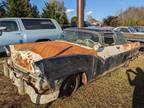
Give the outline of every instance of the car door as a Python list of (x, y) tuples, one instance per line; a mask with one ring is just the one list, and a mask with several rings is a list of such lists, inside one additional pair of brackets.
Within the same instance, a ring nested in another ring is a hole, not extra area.
[(100, 73), (97, 73), (98, 75), (103, 73), (103, 72), (111, 70), (120, 64), (119, 61), (120, 58), (118, 57), (120, 53), (119, 48), (120, 47), (115, 45), (116, 41), (114, 34), (115, 33), (103, 33), (102, 36), (103, 44), (101, 48), (99, 48), (98, 53), (97, 51), (98, 56), (102, 58), (103, 60), (103, 62), (102, 63), (98, 63), (100, 64), (97, 69), (97, 71)]
[(23, 41), (22, 37), (23, 38), (21, 34), (20, 35), (20, 30), (18, 24), (19, 23), (15, 21), (17, 20), (3, 20), (5, 21), (0, 21), (0, 26), (2, 27), (6, 27), (5, 31), (4, 29), (0, 37), (0, 46), (9, 45), (18, 43), (22, 43), (22, 39)]

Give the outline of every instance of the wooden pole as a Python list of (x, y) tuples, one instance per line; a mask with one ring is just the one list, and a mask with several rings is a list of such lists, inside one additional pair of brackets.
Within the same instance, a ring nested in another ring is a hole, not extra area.
[(79, 28), (84, 27), (84, 1), (86, 0), (77, 0), (77, 19), (78, 23), (77, 21), (78, 24), (77, 24)]

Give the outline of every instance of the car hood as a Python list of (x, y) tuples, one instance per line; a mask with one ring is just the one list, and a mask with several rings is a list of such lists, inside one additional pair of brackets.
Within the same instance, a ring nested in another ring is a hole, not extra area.
[(23, 44), (11, 45), (10, 47), (11, 53), (11, 57), (17, 66), (18, 66), (26, 70), (26, 71), (30, 71), (34, 72), (34, 68), (33, 66), (34, 62), (35, 62), (39, 61), (43, 59), (55, 57), (62, 56), (77, 54), (91, 55), (95, 55), (97, 54), (95, 50), (91, 48), (84, 47), (79, 45), (68, 42), (62, 41), (53, 41), (49, 42), (45, 42), (35, 43)]
[(22, 51), (26, 52), (26, 51), (35, 53), (42, 57), (43, 58), (55, 57), (60, 56), (74, 54), (85, 54), (92, 55), (96, 54), (96, 51), (94, 49), (82, 46), (68, 42), (62, 41), (52, 41), (50, 42), (44, 42), (36, 43), (24, 44), (20, 44), (14, 45), (14, 49), (17, 51)]

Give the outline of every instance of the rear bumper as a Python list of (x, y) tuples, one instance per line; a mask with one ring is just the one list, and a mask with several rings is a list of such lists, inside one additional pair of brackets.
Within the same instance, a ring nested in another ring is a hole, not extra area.
[(57, 99), (59, 95), (59, 90), (56, 90), (48, 94), (41, 94), (41, 95), (35, 92), (35, 90), (32, 86), (28, 85), (26, 81), (25, 81), (21, 78), (17, 78), (14, 73), (14, 69), (13, 71), (7, 64), (4, 64), (4, 67), (8, 69), (5, 69), (5, 71), (8, 71), (7, 77), (9, 77), (13, 82), (13, 83), (18, 89), (19, 94), (24, 95), (24, 94), (28, 94), (29, 95), (32, 102), (36, 104), (44, 104), (48, 103)]

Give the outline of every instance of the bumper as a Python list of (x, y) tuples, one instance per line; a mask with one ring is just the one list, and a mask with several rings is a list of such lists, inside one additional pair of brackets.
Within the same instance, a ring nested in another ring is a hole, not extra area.
[(44, 104), (48, 103), (57, 99), (59, 95), (59, 90), (52, 92), (48, 94), (41, 94), (41, 95), (36, 93), (34, 88), (26, 83), (26, 81), (25, 81), (21, 78), (17, 78), (14, 73), (14, 72), (11, 68), (6, 65), (8, 64), (4, 64), (4, 72), (5, 76), (9, 77), (13, 82), (13, 83), (18, 89), (19, 94), (24, 95), (24, 94), (28, 94), (30, 97), (32, 102), (36, 104)]

